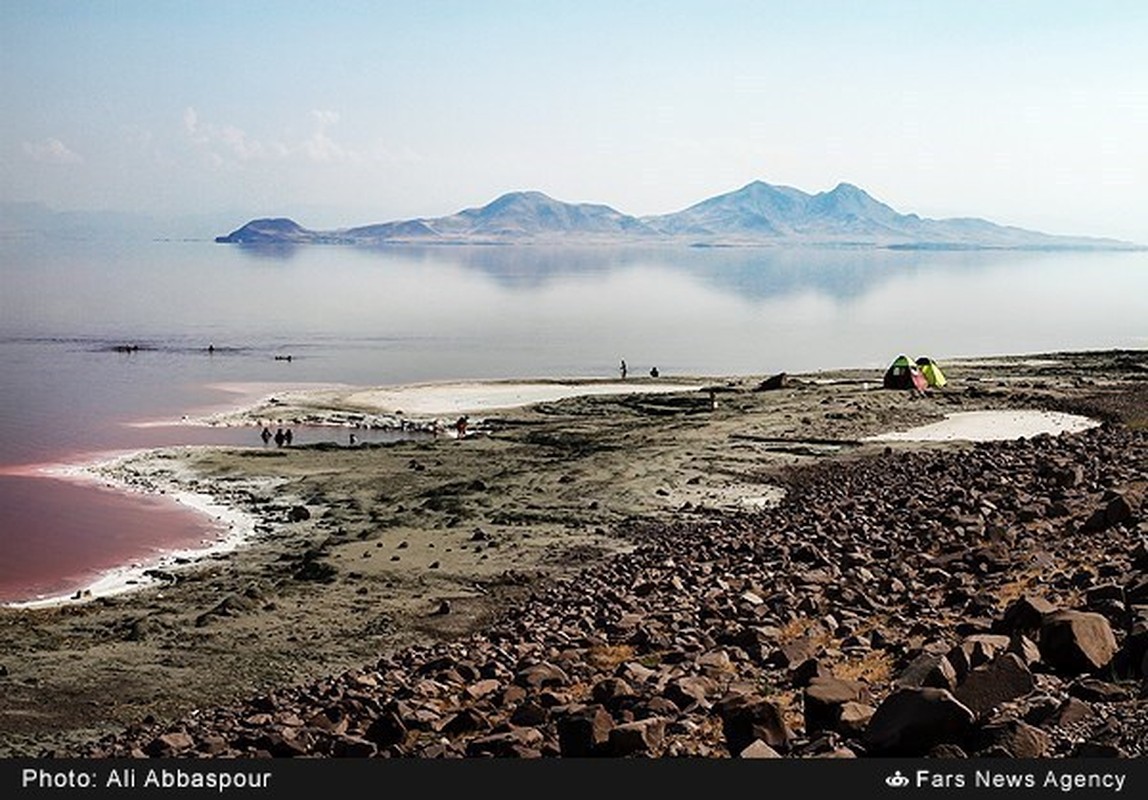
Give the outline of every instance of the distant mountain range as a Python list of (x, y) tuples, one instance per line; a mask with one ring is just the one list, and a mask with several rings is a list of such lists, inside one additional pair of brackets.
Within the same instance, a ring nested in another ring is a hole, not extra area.
[(410, 219), (324, 231), (307, 229), (288, 218), (255, 219), (215, 242), (251, 245), (316, 244), (386, 245), (391, 244), (437, 244), (577, 243), (581, 244), (678, 243), (698, 246), (787, 245), (855, 246), (936, 249), (1122, 249), (1139, 247), (1131, 243), (1110, 239), (1055, 235), (997, 224), (978, 218), (929, 219), (898, 212), (852, 184), (842, 183), (830, 191), (811, 195), (794, 188), (755, 181), (735, 191), (709, 198), (675, 213), (640, 217), (630, 216), (605, 205), (562, 202), (537, 191), (511, 192), (485, 205), (442, 217)]

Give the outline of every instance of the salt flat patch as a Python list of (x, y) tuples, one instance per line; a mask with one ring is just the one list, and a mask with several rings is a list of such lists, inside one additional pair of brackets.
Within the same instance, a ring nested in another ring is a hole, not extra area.
[(307, 398), (315, 398), (335, 396), (358, 388), (351, 384), (307, 382), (284, 383), (274, 382), (230, 382), (207, 384), (205, 388), (231, 394), (231, 399), (188, 411), (178, 419), (162, 418), (125, 423), (130, 427), (141, 428), (168, 427), (179, 425), (226, 425), (247, 422), (247, 414), (253, 408), (272, 406), (280, 402), (279, 398), (292, 398), (296, 396)]
[(986, 410), (948, 414), (944, 420), (903, 431), (890, 432), (865, 438), (861, 441), (985, 441), (1008, 440), (1024, 437), (1028, 438), (1044, 433), (1055, 435), (1078, 432), (1100, 425), (1098, 421), (1087, 417), (1060, 412), (1033, 410)]
[(617, 395), (639, 393), (668, 393), (699, 390), (697, 385), (613, 382), (609, 383), (578, 383), (516, 382), (512, 383), (477, 382), (469, 383), (431, 384), (367, 389), (342, 395), (342, 403), (359, 408), (368, 408), (383, 412), (401, 412), (407, 415), (430, 415), (463, 413), (524, 406), (574, 397), (594, 395)]

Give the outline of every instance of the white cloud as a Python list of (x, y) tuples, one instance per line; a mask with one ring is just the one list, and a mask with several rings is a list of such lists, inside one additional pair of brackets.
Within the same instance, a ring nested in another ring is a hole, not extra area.
[(315, 129), (311, 136), (303, 142), (300, 147), (301, 152), (310, 160), (321, 162), (353, 162), (359, 160), (358, 155), (354, 152), (336, 143), (327, 133), (328, 128), (338, 123), (340, 116), (338, 112), (326, 110), (311, 110), (310, 115), (315, 122)]
[(24, 152), (35, 161), (42, 163), (63, 164), (75, 164), (82, 163), (83, 159), (55, 136), (39, 142), (23, 142)]
[(310, 113), (311, 117), (316, 121), (321, 128), (336, 124), (340, 120), (341, 116), (338, 112), (327, 110), (312, 110)]
[(309, 115), (314, 123), (312, 132), (304, 138), (293, 141), (263, 140), (250, 136), (242, 129), (232, 125), (203, 122), (194, 108), (188, 107), (183, 114), (183, 129), (189, 141), (215, 166), (221, 166), (229, 162), (238, 163), (257, 161), (299, 159), (320, 163), (355, 162), (360, 160), (359, 154), (334, 140), (328, 132), (328, 128), (336, 124), (340, 118), (339, 112), (324, 110), (312, 110)]
[(212, 163), (222, 163), (230, 159), (241, 162), (270, 158), (280, 155), (283, 147), (275, 143), (266, 144), (249, 136), (240, 128), (229, 125), (219, 125), (201, 122), (195, 108), (188, 107), (183, 114), (183, 127), (190, 141), (205, 152)]

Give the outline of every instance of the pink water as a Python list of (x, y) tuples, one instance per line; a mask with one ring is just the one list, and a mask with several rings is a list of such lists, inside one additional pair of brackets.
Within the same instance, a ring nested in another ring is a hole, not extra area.
[(0, 602), (8, 603), (67, 594), (93, 583), (103, 572), (156, 558), (166, 550), (195, 549), (221, 534), (206, 516), (180, 507), (164, 496), (133, 494), (53, 478), (8, 476), (0, 484), (0, 501), (5, 532), (4, 557), (0, 562)]
[[(113, 490), (90, 480), (54, 478), (48, 469), (105, 459), (112, 453), (176, 445), (235, 445), (265, 448), (257, 427), (210, 427), (181, 424), (140, 426), (139, 422), (182, 419), (184, 415), (233, 406), (244, 398), (215, 387), (253, 376), (262, 382), (275, 383), (277, 365), (266, 352), (250, 358), (223, 355), (209, 359), (196, 352), (156, 351), (125, 358), (95, 342), (0, 342), (0, 366), (4, 377), (0, 401), (0, 605), (68, 595), (90, 586), (109, 571), (152, 563), (165, 553), (205, 548), (226, 533), (215, 518), (187, 507), (166, 496)], [(348, 442), (346, 431), (331, 428), (295, 427), (295, 446), (321, 441)], [(394, 439), (395, 433), (357, 431), (360, 441)], [(278, 373), (295, 379), (302, 372)]]

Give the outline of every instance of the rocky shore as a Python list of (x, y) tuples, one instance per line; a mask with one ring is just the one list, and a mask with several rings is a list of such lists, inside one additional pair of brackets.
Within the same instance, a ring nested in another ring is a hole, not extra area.
[[(52, 610), (0, 611), (1, 686), (11, 701), (0, 715), (8, 755), (114, 757), (565, 757), (848, 758), (878, 756), (1059, 758), (1148, 756), (1148, 355), (1134, 350), (953, 364), (950, 386), (919, 399), (877, 388), (881, 375), (850, 371), (769, 381), (738, 379), (661, 397), (575, 398), (485, 418), (475, 439), (263, 455), (219, 450), (168, 453), (136, 465), (137, 474), (158, 482), (171, 462), (187, 482), (260, 512), (260, 537), (243, 551), (221, 556), (158, 589)], [(974, 443), (865, 442), (874, 433), (935, 420), (954, 410), (1036, 408), (1087, 414), (1103, 423), (1083, 432)]]

